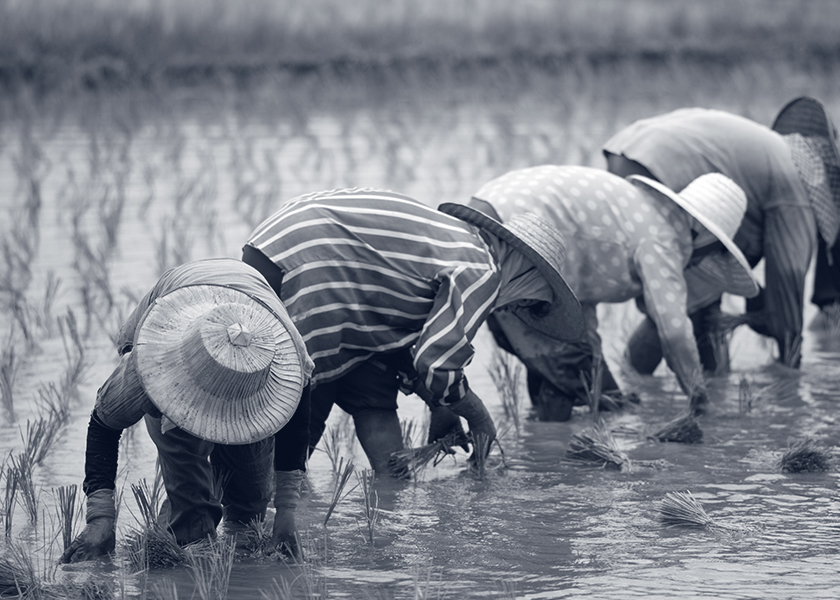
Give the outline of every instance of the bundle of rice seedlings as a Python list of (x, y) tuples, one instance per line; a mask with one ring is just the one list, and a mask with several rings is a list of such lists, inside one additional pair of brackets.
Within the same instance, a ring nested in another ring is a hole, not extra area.
[(11, 456), (9, 470), (7, 477), (12, 476), (17, 480), (16, 485), (21, 503), (28, 514), (31, 523), (37, 523), (38, 517), (39, 500), (38, 495), (33, 477), (32, 466), (28, 456), (24, 453), (20, 453), (17, 457)]
[(469, 460), (471, 469), (479, 480), (483, 480), (486, 476), (487, 460), (492, 442), (489, 435), (482, 433), (472, 434), (473, 450)]
[(136, 573), (150, 569), (167, 568), (182, 564), (186, 559), (185, 551), (180, 547), (172, 533), (164, 526), (159, 523), (157, 517), (159, 510), (160, 503), (159, 499), (161, 491), (157, 484), (159, 477), (159, 471), (155, 486), (150, 489), (145, 479), (139, 484), (130, 485), (141, 515), (135, 517), (140, 526), (127, 534), (127, 547), (130, 565)]
[(454, 452), (453, 448), (467, 442), (466, 438), (459, 433), (453, 432), (429, 444), (415, 448), (408, 448), (392, 453), (389, 462), (389, 472), (393, 477), (406, 479), (412, 477), (416, 477), (431, 461), (435, 467), (445, 456)]
[(779, 460), (778, 465), (779, 470), (784, 473), (823, 472), (828, 471), (830, 467), (830, 453), (824, 445), (810, 438), (788, 443), (788, 447)]
[(355, 469), (353, 462), (349, 460), (345, 466), (343, 456), (340, 461), (338, 474), (336, 476), (330, 504), (324, 519), (324, 526), (326, 526), (331, 515), (334, 511), (338, 503), (349, 494), (351, 490), (345, 493), (344, 492), (346, 485)]
[(668, 492), (660, 505), (660, 516), (663, 522), (670, 526), (688, 526), (703, 527), (714, 526), (715, 523), (689, 491), (682, 492)]
[(649, 439), (654, 439), (661, 442), (671, 442), (691, 444), (701, 443), (703, 438), (703, 432), (693, 415), (689, 413), (672, 420), (667, 423), (658, 430), (649, 436)]
[(17, 544), (13, 544), (8, 555), (0, 555), (0, 596), (15, 595), (20, 598), (27, 598), (35, 586), (34, 569), (30, 559), (20, 549)]
[[(244, 548), (252, 558), (262, 558), (271, 555), (273, 551), (273, 525), (271, 521), (267, 519), (258, 519), (254, 518), (248, 523), (242, 533), (242, 539), (244, 543)], [(239, 546), (239, 537), (237, 534), (237, 546)]]
[(594, 463), (601, 467), (608, 468), (614, 468), (624, 471), (632, 471), (632, 464), (630, 458), (620, 450), (610, 431), (599, 421), (587, 430), (573, 434), (566, 456), (571, 460)]

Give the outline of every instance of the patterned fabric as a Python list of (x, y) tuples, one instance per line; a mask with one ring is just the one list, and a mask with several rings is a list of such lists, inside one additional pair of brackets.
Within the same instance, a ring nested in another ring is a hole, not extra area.
[[(833, 165), (825, 162), (823, 157), (833, 160), (833, 153), (826, 138), (805, 137), (797, 133), (784, 135), (785, 140), (789, 147), (793, 161), (796, 166), (803, 184), (807, 191), (820, 233), (830, 248), (835, 243), (840, 225), (840, 208), (837, 201), (832, 197), (831, 188), (840, 190), (840, 181), (829, 182), (827, 170)], [(840, 168), (835, 167), (832, 171), (832, 175), (840, 180)]]
[(659, 180), (674, 191), (680, 191), (695, 178), (708, 172), (720, 172), (732, 179), (745, 191), (748, 201), (747, 212), (734, 240), (752, 265), (765, 260), (764, 309), (767, 327), (765, 333), (774, 337), (781, 346), (788, 339), (795, 339), (802, 332), (805, 278), (816, 246), (817, 234), (814, 212), (783, 136), (764, 126), (743, 117), (722, 111), (697, 108), (686, 108), (633, 123), (613, 136), (603, 147), (604, 152), (623, 156), (644, 166)]
[[(688, 215), (673, 202), (657, 194), (646, 194), (625, 179), (602, 170), (586, 167), (545, 165), (510, 172), (484, 185), (474, 196), (491, 203), (504, 222), (520, 212), (532, 211), (546, 219), (562, 232), (566, 240), (566, 258), (563, 275), (584, 306), (594, 315), (593, 305), (603, 302), (622, 302), (643, 295), (648, 314), (656, 323), (667, 362), (687, 391), (700, 369), (700, 362), (691, 324), (686, 311), (688, 293), (684, 272), (693, 251)], [(597, 322), (595, 318), (586, 324), (596, 355), (600, 353), (600, 341), (596, 330)]]
[(308, 194), (291, 200), (256, 229), (247, 243), (261, 251), (284, 271), (281, 298), (302, 336), (316, 365), (313, 377), (314, 386), (337, 378), (375, 354), (393, 352), (414, 346), (414, 366), (420, 377), (419, 395), (428, 403), (447, 403), (464, 398), (468, 389), (463, 369), (473, 357), (472, 339), (496, 303), (500, 284), (499, 269), (482, 237), (471, 226), (403, 195), (381, 190), (353, 188)]

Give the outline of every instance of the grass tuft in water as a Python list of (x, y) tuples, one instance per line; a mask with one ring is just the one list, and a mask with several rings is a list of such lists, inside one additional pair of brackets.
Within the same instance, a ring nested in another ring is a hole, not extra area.
[(590, 428), (572, 435), (572, 439), (566, 453), (566, 457), (571, 460), (592, 463), (605, 468), (614, 468), (623, 471), (632, 471), (632, 463), (629, 457), (619, 449), (614, 437), (603, 423), (599, 421)]
[(209, 538), (205, 541), (199, 542), (186, 547), (185, 552), (188, 564), (198, 597), (202, 600), (224, 600), (227, 596), (230, 579), (230, 575), (235, 556), (235, 536), (219, 536), (215, 540)]
[(504, 412), (504, 417), (512, 423), (517, 439), (521, 436), (521, 420), (520, 416), (522, 395), (520, 391), (523, 370), (522, 365), (515, 356), (498, 348), (494, 347), (490, 365), (487, 369), (498, 392)]
[(58, 503), (56, 509), (61, 530), (63, 546), (62, 549), (65, 550), (69, 547), (74, 537), (74, 528), (77, 511), (76, 502), (78, 486), (75, 484), (57, 488), (57, 495)]
[(140, 515), (134, 515), (140, 526), (127, 534), (127, 546), (129, 563), (134, 572), (173, 567), (182, 564), (187, 558), (185, 551), (179, 545), (173, 534), (163, 525), (158, 522), (158, 514), (161, 506), (162, 486), (162, 479), (159, 470), (151, 489), (144, 478), (139, 484), (132, 484), (131, 487)]
[(659, 509), (661, 521), (670, 526), (685, 526), (706, 527), (715, 525), (714, 521), (707, 514), (701, 505), (693, 496), (689, 490), (682, 492), (669, 492), (662, 501)]
[(356, 472), (357, 479), (362, 489), (364, 502), (363, 509), (363, 515), (365, 519), (365, 526), (367, 540), (370, 545), (374, 544), (376, 527), (380, 514), (378, 493), (374, 488), (375, 472), (370, 469), (366, 469), (360, 472)]
[(694, 444), (701, 443), (703, 438), (703, 432), (696, 420), (691, 414), (687, 414), (674, 419), (667, 423), (648, 437), (661, 442), (670, 442), (690, 444)]
[(806, 473), (825, 472), (830, 469), (830, 452), (823, 444), (810, 438), (788, 442), (788, 447), (779, 460), (778, 467), (781, 472), (788, 473)]

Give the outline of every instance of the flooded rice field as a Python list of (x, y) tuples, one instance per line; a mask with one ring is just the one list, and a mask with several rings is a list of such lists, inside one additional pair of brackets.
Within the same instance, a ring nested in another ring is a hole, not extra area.
[[(288, 198), (310, 191), (355, 185), (388, 187), (427, 202), (464, 201), (484, 182), (510, 169), (545, 163), (602, 165), (598, 147), (614, 130), (634, 119), (689, 105), (714, 106), (767, 122), (784, 102), (800, 92), (816, 95), (840, 118), (839, 78), (789, 73), (778, 86), (777, 70), (649, 72), (639, 66), (609, 73), (578, 69), (562, 75), (503, 74), (492, 86), (471, 80), (378, 82), (278, 81), (250, 93), (198, 90), (161, 96), (98, 96), (65, 105), (36, 105), (21, 99), (4, 105), (0, 133), (0, 231), (3, 237), (0, 390), (0, 445), (6, 473), (39, 423), (51, 431), (31, 469), (31, 493), (0, 488), (1, 556), (28, 555), (33, 580), (30, 597), (249, 598), (836, 598), (840, 584), (838, 468), (807, 474), (782, 473), (778, 461), (789, 444), (811, 437), (832, 452), (840, 443), (836, 408), (840, 398), (840, 331), (806, 331), (801, 371), (774, 364), (775, 351), (764, 339), (740, 329), (731, 338), (731, 372), (711, 380), (712, 411), (700, 420), (704, 441), (691, 445), (650, 441), (648, 434), (683, 411), (687, 403), (664, 365), (650, 378), (621, 369), (623, 345), (639, 316), (633, 304), (599, 306), (606, 357), (625, 390), (640, 394), (640, 406), (600, 417), (630, 461), (621, 471), (566, 459), (571, 436), (593, 426), (593, 416), (581, 406), (565, 424), (534, 421), (520, 369), (514, 398), (504, 399), (495, 380), (500, 356), (486, 329), (475, 340), (476, 358), (467, 370), (472, 386), (488, 404), (501, 434), (484, 478), (475, 476), (461, 451), (408, 482), (377, 481), (378, 515), (372, 523), (355, 476), (326, 524), (340, 459), (353, 461), (359, 473), (368, 466), (347, 418), (336, 409), (330, 420), (332, 446), (315, 453), (309, 465), (309, 490), (297, 517), (308, 557), (303, 565), (289, 565), (239, 551), (224, 589), (206, 591), (188, 567), (134, 573), (127, 563), (125, 542), (138, 514), (130, 486), (155, 476), (155, 450), (142, 426), (125, 433), (120, 458), (122, 498), (116, 559), (63, 567), (54, 564), (62, 549), (59, 489), (82, 484), (86, 426), (96, 391), (118, 361), (113, 341), (122, 320), (166, 268), (188, 260), (212, 256), (236, 256), (252, 228)], [(658, 508), (668, 493), (690, 490), (714, 523), (704, 527), (667, 527)], [(418, 397), (401, 397), (400, 412), (415, 446), (424, 442), (427, 411)], [(726, 297), (725, 308), (738, 312), (743, 302)], [(806, 324), (816, 315), (807, 304)]]

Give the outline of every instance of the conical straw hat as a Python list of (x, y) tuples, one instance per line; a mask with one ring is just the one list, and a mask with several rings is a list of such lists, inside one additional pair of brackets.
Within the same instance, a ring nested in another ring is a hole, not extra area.
[(582, 311), (579, 301), (561, 274), (565, 257), (565, 244), (561, 232), (534, 213), (522, 213), (504, 224), (484, 212), (463, 204), (444, 203), (437, 207), (440, 211), (460, 219), (501, 238), (526, 257), (545, 278), (553, 292), (553, 300), (545, 310), (521, 310), (513, 313), (518, 317), (547, 336), (560, 340), (576, 340), (583, 334), (585, 325)]
[(692, 268), (700, 270), (707, 278), (718, 282), (722, 290), (732, 294), (749, 298), (755, 296), (759, 289), (751, 268), (746, 258), (733, 240), (746, 212), (747, 200), (744, 191), (731, 179), (719, 173), (709, 173), (696, 178), (678, 194), (658, 181), (639, 175), (630, 175), (627, 179), (638, 186), (661, 195), (673, 201), (695, 218), (725, 246), (732, 258), (709, 255)]
[(302, 358), (288, 330), (295, 328), (288, 315), (281, 315), (241, 291), (217, 285), (195, 285), (180, 288), (156, 299), (143, 316), (135, 336), (134, 347), (137, 369), (142, 384), (155, 406), (177, 426), (202, 439), (223, 444), (242, 444), (255, 442), (273, 435), (287, 423), (297, 408), (305, 382)]

